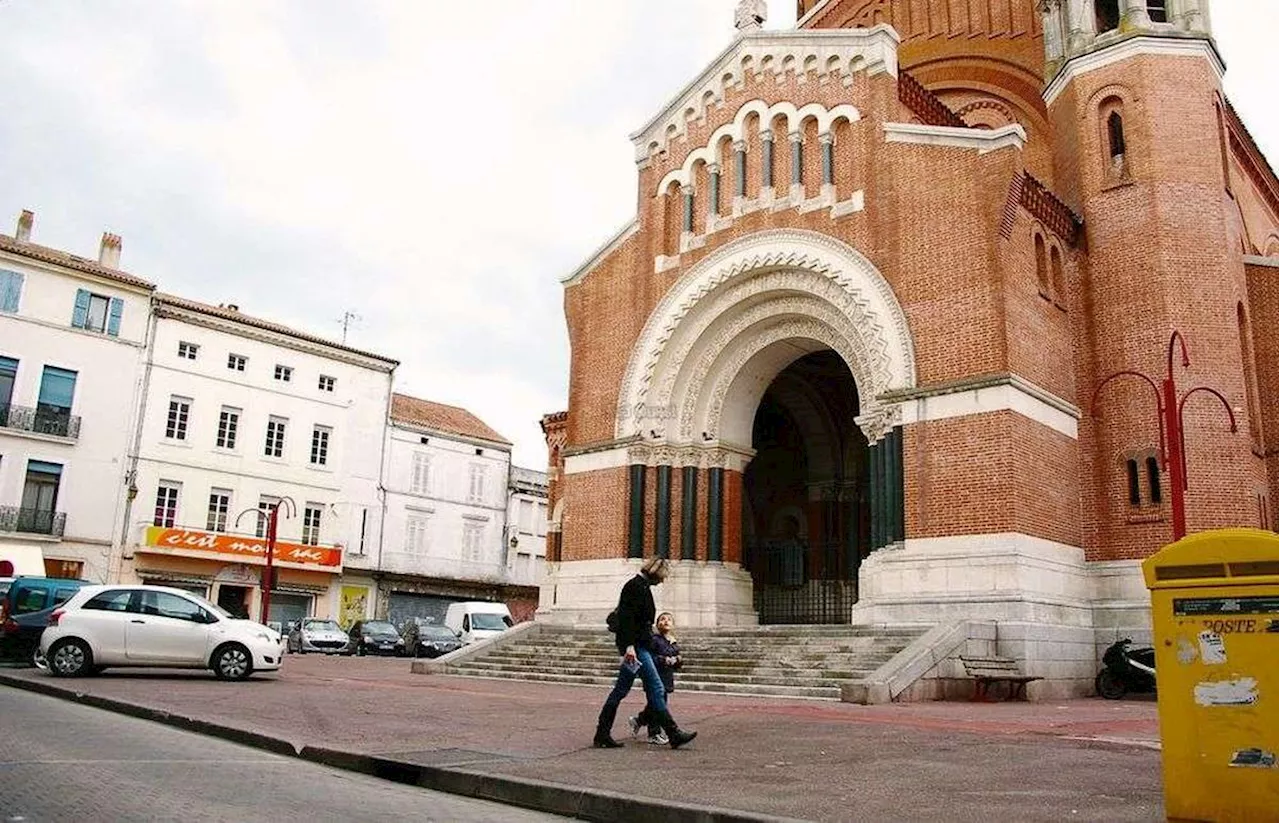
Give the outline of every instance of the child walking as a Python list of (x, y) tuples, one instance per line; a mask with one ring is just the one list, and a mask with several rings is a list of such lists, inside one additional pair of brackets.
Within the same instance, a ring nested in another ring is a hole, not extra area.
[[(682, 661), (679, 646), (673, 633), (674, 627), (674, 619), (672, 613), (664, 612), (658, 616), (655, 622), (656, 630), (651, 640), (651, 652), (668, 701), (675, 688), (674, 681), (675, 671), (681, 667)], [(652, 716), (647, 707), (639, 714), (628, 719), (633, 737), (637, 735), (641, 726), (647, 726), (649, 743), (656, 745), (665, 745), (669, 743), (667, 735), (661, 728), (657, 718)]]

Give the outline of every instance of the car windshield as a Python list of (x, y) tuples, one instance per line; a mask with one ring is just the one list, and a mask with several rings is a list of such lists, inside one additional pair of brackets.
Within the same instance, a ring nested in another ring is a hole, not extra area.
[(371, 634), (399, 634), (391, 623), (383, 621), (370, 621), (364, 624), (364, 632)]
[(330, 620), (309, 620), (303, 623), (303, 628), (308, 631), (330, 631), (339, 632), (341, 630), (336, 621)]
[(493, 613), (477, 613), (472, 615), (471, 625), (473, 629), (486, 630), (493, 630), (500, 631), (506, 629), (508, 626), (504, 619), (504, 615)]
[(457, 640), (457, 635), (450, 629), (440, 626), (420, 626), (420, 633), (422, 637), (437, 640)]

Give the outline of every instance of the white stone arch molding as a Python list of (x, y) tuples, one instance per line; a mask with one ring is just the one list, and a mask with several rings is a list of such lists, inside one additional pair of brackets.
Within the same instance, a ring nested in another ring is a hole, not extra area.
[(778, 117), (786, 118), (788, 134), (799, 131), (802, 123), (809, 118), (816, 119), (819, 136), (828, 134), (841, 119), (852, 124), (858, 122), (861, 116), (857, 108), (849, 104), (840, 104), (830, 109), (818, 103), (811, 103), (798, 107), (789, 102), (779, 102), (771, 106), (757, 99), (743, 104), (738, 110), (732, 121), (721, 126), (714, 131), (706, 144), (690, 151), (680, 168), (673, 169), (661, 179), (656, 188), (656, 195), (662, 195), (673, 181), (682, 186), (691, 185), (693, 168), (698, 161), (716, 165), (719, 161), (716, 149), (720, 141), (728, 137), (732, 142), (746, 141), (745, 126), (746, 118), (753, 113), (760, 117), (761, 133), (767, 132)]
[[(797, 285), (809, 280), (806, 297), (825, 301), (827, 309), (820, 313), (799, 308), (800, 318), (808, 317), (839, 337), (833, 346), (846, 360), (858, 386), (863, 417), (878, 410), (876, 398), (886, 392), (913, 388), (916, 384), (914, 346), (906, 315), (886, 279), (867, 258), (849, 245), (819, 232), (795, 229), (761, 231), (725, 245), (694, 265), (671, 287), (651, 313), (631, 353), (620, 387), (615, 427), (615, 437), (648, 436), (651, 430), (680, 416), (680, 410), (670, 404), (673, 399), (704, 394), (690, 377), (701, 368), (688, 369), (683, 361), (691, 354), (703, 363), (723, 358), (723, 350), (741, 336), (720, 333), (754, 305), (750, 299), (721, 300), (732, 292), (750, 293), (755, 288), (764, 300), (777, 295), (775, 272), (791, 273)], [(779, 307), (779, 313), (790, 314), (796, 306)], [(682, 342), (688, 335), (697, 339), (691, 346)], [(833, 323), (832, 311), (847, 320)], [(661, 385), (661, 399), (654, 391)], [(669, 356), (678, 349), (680, 357)]]

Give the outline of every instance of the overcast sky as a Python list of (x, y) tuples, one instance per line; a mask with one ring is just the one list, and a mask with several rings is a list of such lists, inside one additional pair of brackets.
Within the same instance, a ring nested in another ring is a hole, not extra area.
[[(559, 281), (633, 215), (636, 199), (634, 159), (628, 137), (731, 40), (734, 0), (162, 0), (0, 0), (0, 230), (9, 235), (22, 208), (37, 213), (33, 241), (94, 258), (104, 229), (124, 236), (122, 268), (157, 283), (162, 290), (209, 302), (236, 302), (243, 311), (337, 338), (344, 310), (360, 315), (347, 342), (400, 359), (398, 391), (467, 408), (515, 443), (516, 464), (546, 468), (538, 417), (567, 407), (568, 350)], [(1277, 7), (1275, 0), (1215, 0), (1212, 7), (1215, 34), (1227, 64), (1227, 93), (1273, 164), (1280, 136), (1275, 111)], [(770, 29), (794, 23), (794, 2), (771, 0)]]

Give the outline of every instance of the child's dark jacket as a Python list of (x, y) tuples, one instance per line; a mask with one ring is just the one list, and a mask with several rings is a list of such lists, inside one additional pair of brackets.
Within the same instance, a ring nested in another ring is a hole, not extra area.
[(650, 649), (653, 656), (657, 670), (664, 685), (665, 691), (669, 693), (675, 691), (674, 680), (674, 672), (682, 666), (680, 661), (673, 666), (666, 664), (665, 657), (679, 657), (680, 653), (678, 644), (671, 641), (659, 633), (655, 633), (652, 637), (650, 643)]

